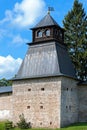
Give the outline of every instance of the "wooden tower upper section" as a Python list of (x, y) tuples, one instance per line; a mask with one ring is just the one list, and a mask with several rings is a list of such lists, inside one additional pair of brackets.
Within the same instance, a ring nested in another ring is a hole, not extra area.
[(64, 43), (64, 31), (50, 15), (49, 13), (33, 28), (32, 29), (32, 34), (33, 34), (32, 38), (32, 42), (27, 44), (30, 46), (25, 57), (15, 78), (15, 80), (21, 79), (30, 78), (44, 77), (65, 75), (66, 76), (75, 77), (75, 70), (69, 57), (67, 51), (67, 49)]
[(49, 12), (34, 28), (32, 28), (32, 42), (35, 43), (40, 42), (44, 41), (42, 42), (46, 41), (44, 42), (49, 41), (52, 40), (50, 41), (54, 40), (58, 41), (60, 43), (64, 43), (64, 29), (61, 28), (57, 23), (51, 16)]

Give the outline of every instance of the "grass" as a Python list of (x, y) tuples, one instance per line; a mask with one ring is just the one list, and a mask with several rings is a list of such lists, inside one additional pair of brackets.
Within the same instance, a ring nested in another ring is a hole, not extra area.
[[(56, 129), (48, 129), (38, 128), (26, 129), (27, 130), (87, 130), (87, 123), (77, 123), (75, 124), (74, 124), (70, 126), (64, 128)], [(4, 122), (0, 122), (0, 130), (5, 130), (5, 123)], [(10, 129), (13, 130), (21, 130), (18, 128), (13, 128), (15, 129)], [(24, 130), (23, 128), (22, 130)]]
[(0, 122), (0, 130), (4, 130), (4, 125), (6, 125), (2, 122)]
[(57, 129), (60, 130), (87, 130), (87, 123), (77, 123), (75, 124), (74, 124), (65, 128)]

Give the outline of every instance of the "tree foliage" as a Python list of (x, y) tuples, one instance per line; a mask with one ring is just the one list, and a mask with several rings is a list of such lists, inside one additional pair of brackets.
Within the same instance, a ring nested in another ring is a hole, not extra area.
[(1, 87), (6, 86), (11, 86), (12, 85), (12, 81), (7, 80), (4, 78), (2, 79), (0, 79), (0, 86), (3, 86)]
[(31, 128), (31, 123), (29, 123), (31, 122), (27, 123), (24, 117), (24, 116), (23, 112), (22, 115), (19, 115), (20, 120), (17, 124), (18, 127), (22, 129), (26, 129)]
[(77, 0), (75, 0), (73, 6), (73, 8), (68, 13), (65, 17), (63, 21), (63, 23), (65, 30), (65, 42), (67, 45), (69, 54), (70, 54), (72, 61), (75, 67), (76, 71), (77, 78), (81, 79), (82, 80), (86, 80), (87, 78), (87, 16), (83, 7), (82, 3), (81, 3)]

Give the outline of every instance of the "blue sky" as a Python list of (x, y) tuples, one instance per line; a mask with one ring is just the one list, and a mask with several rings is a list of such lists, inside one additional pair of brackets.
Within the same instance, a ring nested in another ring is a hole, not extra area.
[[(39, 21), (44, 16), (47, 14), (47, 10), (48, 6), (50, 6), (54, 7), (55, 12), (51, 12), (51, 14), (56, 21), (57, 21), (60, 26), (64, 26), (62, 24), (64, 17), (68, 12), (72, 8), (74, 0), (0, 0), (0, 78), (10, 78), (14, 76), (17, 72), (22, 61), (22, 60), (24, 57), (28, 48), (29, 47), (25, 44), (28, 42), (31, 42), (32, 40), (32, 34), (31, 30), (29, 30), (30, 28), (35, 26)], [(87, 14), (87, 0), (78, 0), (83, 3), (83, 6)]]

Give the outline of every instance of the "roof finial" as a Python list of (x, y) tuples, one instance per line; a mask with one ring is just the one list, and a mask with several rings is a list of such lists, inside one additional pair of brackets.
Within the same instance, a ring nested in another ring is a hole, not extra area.
[(48, 14), (50, 14), (50, 11), (54, 11), (54, 8), (52, 7), (48, 7)]

